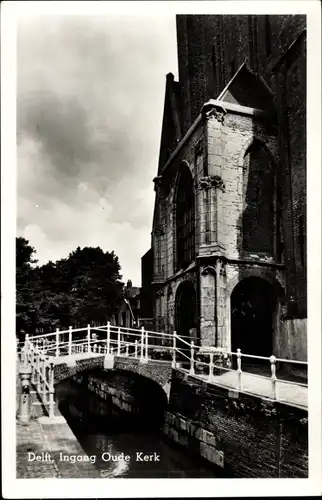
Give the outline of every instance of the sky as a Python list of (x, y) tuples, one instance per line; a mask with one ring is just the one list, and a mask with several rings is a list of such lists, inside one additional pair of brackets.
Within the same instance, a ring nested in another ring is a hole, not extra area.
[(17, 40), (17, 234), (26, 238), (36, 250), (39, 265), (65, 257), (78, 246), (99, 246), (105, 251), (114, 251), (119, 258), (122, 269), (123, 280), (131, 279), (135, 286), (141, 285), (141, 257), (150, 247), (154, 198), (153, 180), (157, 171), (164, 99), (166, 74), (172, 71), (177, 79), (177, 62), (175, 17), (109, 16), (51, 16), (27, 18), (19, 21)]

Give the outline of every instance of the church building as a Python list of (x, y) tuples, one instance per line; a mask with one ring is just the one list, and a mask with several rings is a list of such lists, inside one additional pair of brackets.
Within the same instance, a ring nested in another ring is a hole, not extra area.
[(153, 318), (156, 330), (185, 336), (204, 346), (216, 346), (235, 352), (237, 348), (248, 354), (306, 360), (307, 350), (306, 318), (307, 314), (306, 265), (306, 16), (273, 16), (179, 15), (176, 20), (179, 73), (179, 82), (171, 73), (167, 75), (159, 163), (154, 181), (155, 202), (150, 249), (142, 259), (142, 297), (150, 297), (145, 316)]

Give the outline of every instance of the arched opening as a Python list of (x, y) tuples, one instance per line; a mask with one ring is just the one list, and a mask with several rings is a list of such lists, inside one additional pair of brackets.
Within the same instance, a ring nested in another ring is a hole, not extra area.
[(179, 336), (188, 337), (195, 341), (197, 334), (197, 306), (195, 289), (191, 281), (185, 281), (179, 285), (176, 295), (175, 306), (175, 321), (176, 331)]
[(264, 279), (256, 277), (250, 277), (244, 279), (237, 284), (231, 295), (231, 343), (232, 351), (236, 352), (239, 347), (242, 353), (268, 357), (273, 354), (273, 339), (275, 315), (277, 304), (277, 299), (275, 295), (273, 286)]
[(244, 209), (242, 219), (242, 249), (247, 252), (266, 253), (272, 255), (274, 251), (274, 215), (275, 183), (274, 170), (269, 157), (264, 147), (259, 141), (255, 141), (248, 149), (245, 155), (243, 165), (243, 191)]
[(186, 268), (191, 263), (195, 256), (195, 232), (194, 211), (195, 207), (194, 200), (193, 179), (189, 167), (184, 165), (181, 169), (177, 190), (176, 201), (176, 266), (177, 270)]

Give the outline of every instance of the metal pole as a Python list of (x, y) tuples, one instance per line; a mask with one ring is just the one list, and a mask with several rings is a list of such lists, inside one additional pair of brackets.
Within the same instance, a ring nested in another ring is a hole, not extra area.
[(138, 341), (139, 340), (135, 339), (135, 350), (134, 354), (135, 358), (137, 358), (138, 352)]
[(195, 342), (191, 341), (191, 347), (190, 352), (191, 350), (190, 367), (190, 374), (195, 374), (194, 363), (194, 343)]
[(49, 374), (49, 418), (54, 418), (54, 371), (54, 363), (52, 362), (50, 363)]
[(175, 368), (176, 366), (176, 335), (177, 337), (175, 330), (173, 333), (173, 342), (172, 359), (172, 368)]
[(107, 325), (107, 354), (111, 353), (110, 352), (110, 322), (108, 322)]
[(35, 367), (36, 363), (36, 359), (37, 353), (39, 356), (39, 351), (38, 347), (35, 347), (32, 352), (31, 355), (31, 364), (32, 372), (31, 381), (34, 386), (36, 383), (36, 371)]
[(36, 362), (36, 370), (37, 374), (36, 381), (37, 392), (40, 393), (41, 389), (41, 385), (40, 370), (40, 357), (38, 354)]
[(143, 361), (144, 359), (144, 327), (142, 327), (141, 330), (141, 349), (140, 360)]
[(213, 376), (214, 364), (213, 359), (214, 361), (214, 353), (210, 353), (209, 370), (209, 375), (208, 380), (209, 382), (213, 382)]
[(56, 357), (59, 357), (59, 328), (56, 328)]
[(90, 341), (91, 341), (90, 332), (91, 328), (89, 323), (87, 326), (87, 343), (88, 351), (90, 354), (91, 350)]
[(69, 332), (68, 349), (68, 355), (71, 356), (72, 352), (72, 326), (69, 326)]
[(277, 380), (276, 373), (276, 358), (273, 354), (269, 359), (271, 364), (271, 374), (272, 392), (272, 396), (275, 401), (277, 398), (276, 384)]
[(28, 357), (29, 341), (29, 336), (27, 333), (25, 337), (25, 341), (24, 358), (24, 365), (27, 366), (28, 364)]
[(47, 393), (46, 380), (46, 361), (47, 360), (43, 359), (43, 368), (42, 372), (43, 376), (43, 391), (42, 389), (43, 395), (43, 403), (46, 404), (47, 402), (46, 391)]
[(148, 331), (146, 331), (145, 342), (145, 358), (147, 362), (148, 359)]
[(119, 326), (118, 330), (117, 345), (117, 354), (119, 357), (120, 353), (120, 342), (121, 330)]
[(237, 349), (237, 380), (238, 390), (241, 391), (242, 387), (241, 379), (242, 375), (241, 362), (241, 355), (242, 357), (241, 350), (239, 349)]

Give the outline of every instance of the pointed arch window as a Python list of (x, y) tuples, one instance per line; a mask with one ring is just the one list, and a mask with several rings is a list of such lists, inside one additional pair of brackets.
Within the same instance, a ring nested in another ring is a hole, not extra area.
[(243, 179), (244, 205), (244, 209), (242, 221), (243, 231), (243, 250), (253, 252), (263, 252), (273, 254), (274, 250), (274, 222), (275, 217), (274, 210), (275, 186), (274, 170), (269, 158), (262, 144), (255, 141), (249, 148), (244, 158)]
[(195, 209), (194, 198), (193, 179), (189, 167), (183, 166), (181, 172), (177, 191), (176, 204), (176, 245), (177, 249), (176, 256), (176, 268), (179, 269), (186, 268), (191, 263), (195, 256), (195, 216), (194, 211)]

